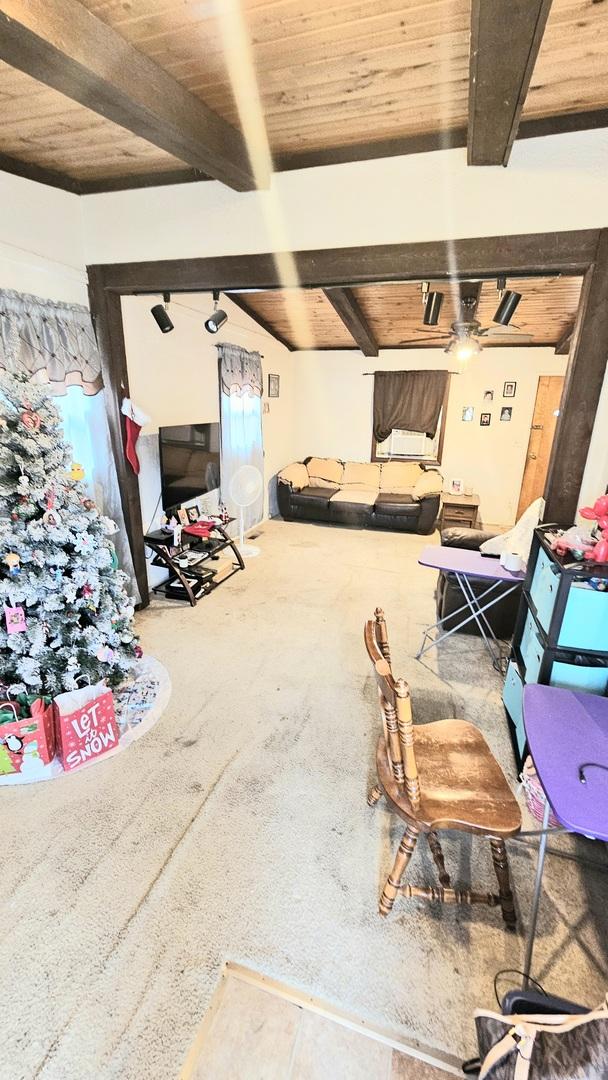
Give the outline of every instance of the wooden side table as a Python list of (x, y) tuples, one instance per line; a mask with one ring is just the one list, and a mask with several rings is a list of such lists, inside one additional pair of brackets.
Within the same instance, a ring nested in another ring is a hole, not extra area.
[(458, 526), (475, 528), (477, 520), (479, 505), (479, 495), (452, 494), (444, 492), (442, 498), (440, 529)]

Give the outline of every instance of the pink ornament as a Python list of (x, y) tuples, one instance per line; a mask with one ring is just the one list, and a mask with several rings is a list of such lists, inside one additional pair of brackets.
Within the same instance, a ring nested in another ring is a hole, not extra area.
[(143, 655), (143, 650), (140, 645), (136, 645), (134, 648), (134, 654), (138, 659), (142, 657)]
[(27, 627), (24, 610), (22, 606), (13, 607), (5, 606), (4, 610), (7, 632), (9, 634), (17, 633), (26, 631)]

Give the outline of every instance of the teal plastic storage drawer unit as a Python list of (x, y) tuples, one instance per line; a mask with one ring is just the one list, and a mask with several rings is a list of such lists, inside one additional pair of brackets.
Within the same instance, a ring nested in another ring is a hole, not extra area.
[(552, 527), (544, 526), (535, 530), (512, 645), (512, 655), (505, 681), (503, 700), (509, 720), (515, 758), (520, 768), (525, 750), (525, 730), (522, 712), (523, 686), (527, 683), (540, 683), (608, 696), (608, 592), (596, 587), (608, 584), (608, 565), (577, 563), (571, 557), (561, 558), (551, 550), (549, 536)]

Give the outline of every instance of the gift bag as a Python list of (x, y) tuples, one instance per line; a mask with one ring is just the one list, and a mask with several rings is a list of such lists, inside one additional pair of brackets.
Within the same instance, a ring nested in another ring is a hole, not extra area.
[(16, 698), (0, 702), (0, 774), (38, 772), (44, 765), (48, 765), (55, 757), (55, 734), (53, 718), (53, 706), (50, 698), (46, 698), (31, 694), (20, 694)]
[(58, 751), (65, 771), (72, 771), (115, 748), (118, 744), (118, 732), (112, 693), (101, 680), (97, 684), (84, 687), (58, 695), (55, 699)]

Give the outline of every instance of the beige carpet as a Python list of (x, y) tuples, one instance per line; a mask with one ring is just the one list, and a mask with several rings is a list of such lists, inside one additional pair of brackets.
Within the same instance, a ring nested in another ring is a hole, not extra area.
[[(412, 660), (424, 623), (432, 620), (434, 572), (417, 567), (416, 555), (427, 538), (272, 521), (258, 541), (263, 553), (195, 609), (159, 600), (138, 619), (144, 646), (168, 667), (173, 686), (173, 700), (160, 723), (126, 753), (91, 770), (43, 785), (3, 790), (2, 936), (0, 1077), (63, 1080), (164, 1080), (177, 1075), (226, 960), (242, 963), (361, 1017), (456, 1054), (473, 1052), (472, 1008), (492, 1004), (495, 970), (521, 964), (523, 940), (505, 934), (498, 912), (483, 908), (452, 910), (402, 901), (388, 922), (376, 915), (377, 899), (401, 830), (380, 806), (370, 812), (365, 803), (378, 727), (375, 692), (362, 642), (362, 623), (378, 602), (386, 608), (396, 668), (411, 679), (418, 719), (459, 712), (479, 723), (512, 776), (510, 749), (499, 695), (500, 683), (478, 641), (458, 636), (430, 654), (428, 668)], [(595, 1004), (606, 988), (606, 876), (555, 857), (548, 862), (535, 969), (548, 988)], [(493, 885), (489, 853), (467, 844), (447, 847), (452, 867), (465, 881), (472, 866), (477, 885)], [(532, 890), (533, 860), (522, 848), (511, 853), (518, 901), (525, 920)], [(583, 842), (588, 857), (605, 861), (604, 848)], [(420, 878), (428, 862), (424, 850), (416, 855)]]

